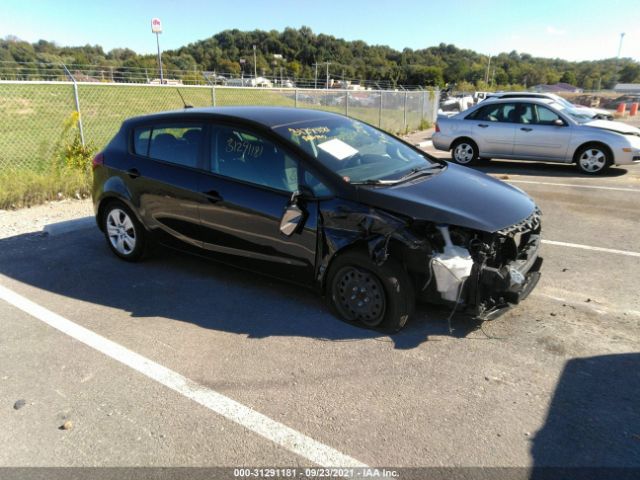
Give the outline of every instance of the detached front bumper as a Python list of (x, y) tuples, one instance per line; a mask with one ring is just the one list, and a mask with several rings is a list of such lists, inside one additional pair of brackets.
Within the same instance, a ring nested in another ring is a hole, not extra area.
[(527, 244), (520, 252), (517, 259), (500, 268), (494, 268), (485, 266), (476, 270), (476, 282), (467, 294), (474, 300), (475, 307), (474, 316), (482, 320), (489, 320), (495, 318), (527, 297), (538, 283), (540, 276), (540, 270), (543, 260), (538, 254), (541, 239), (539, 235), (531, 235)]

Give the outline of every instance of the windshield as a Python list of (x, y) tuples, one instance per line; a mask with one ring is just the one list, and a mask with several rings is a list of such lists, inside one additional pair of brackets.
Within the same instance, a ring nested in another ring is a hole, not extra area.
[(573, 104), (564, 98), (557, 95), (550, 95), (550, 96), (555, 102), (560, 104), (567, 108), (574, 108)]
[(567, 107), (560, 103), (556, 102), (549, 102), (548, 105), (565, 114), (571, 116), (573, 120), (579, 123), (585, 123), (591, 121), (592, 119), (588, 114), (581, 111), (573, 106)]
[(336, 117), (314, 120), (281, 126), (274, 129), (276, 133), (299, 146), (349, 183), (384, 183), (398, 181), (414, 172), (441, 166), (402, 143), (392, 136), (352, 119)]

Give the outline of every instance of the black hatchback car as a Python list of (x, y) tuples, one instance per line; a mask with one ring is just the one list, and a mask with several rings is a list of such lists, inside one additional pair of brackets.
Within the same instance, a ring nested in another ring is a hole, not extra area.
[(482, 319), (490, 318), (526, 297), (538, 281), (542, 260), (538, 255), (541, 230), (539, 212), (533, 200), (520, 190), (474, 170), (440, 161), (375, 127), (343, 116), (322, 111), (271, 107), (223, 107), (166, 112), (128, 119), (105, 149), (94, 158), (93, 197), (97, 222), (114, 254), (127, 261), (139, 260), (154, 242), (313, 288), (326, 296), (333, 311), (342, 319), (371, 328), (394, 331), (403, 327), (412, 314), (417, 300), (444, 304)]

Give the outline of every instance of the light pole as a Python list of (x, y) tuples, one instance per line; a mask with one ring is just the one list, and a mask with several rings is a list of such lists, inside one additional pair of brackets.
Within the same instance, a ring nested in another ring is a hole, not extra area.
[(152, 33), (156, 33), (157, 45), (157, 51), (158, 61), (160, 76), (160, 83), (164, 85), (163, 74), (163, 70), (162, 66), (161, 53), (159, 43), (159, 34), (162, 33), (162, 26), (160, 18), (153, 18), (151, 22), (152, 29)]
[(621, 34), (620, 32), (620, 39), (618, 51), (615, 64), (614, 77), (613, 88), (615, 89), (616, 83), (617, 85), (618, 67), (622, 45), (625, 34), (623, 31)]
[(256, 51), (256, 45), (253, 45), (254, 66), (254, 82), (257, 82), (257, 70)]

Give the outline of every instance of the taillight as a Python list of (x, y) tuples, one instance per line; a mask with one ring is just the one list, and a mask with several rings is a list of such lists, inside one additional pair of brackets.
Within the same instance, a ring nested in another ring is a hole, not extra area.
[(435, 125), (435, 131), (436, 133), (440, 132), (440, 128), (437, 122)]
[(102, 152), (96, 154), (92, 161), (92, 168), (95, 170), (98, 166), (102, 166), (104, 163), (104, 156)]

